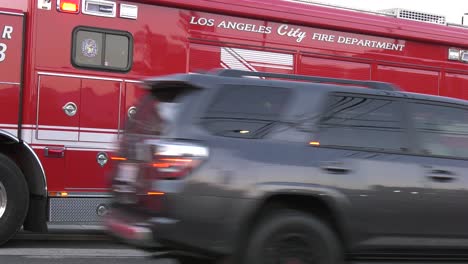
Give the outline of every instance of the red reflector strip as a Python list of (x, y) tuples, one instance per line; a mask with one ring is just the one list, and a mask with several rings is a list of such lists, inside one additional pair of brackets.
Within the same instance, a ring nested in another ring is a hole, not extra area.
[(162, 158), (157, 162), (153, 163), (152, 166), (156, 168), (167, 168), (175, 165), (176, 166), (181, 164), (185, 164), (189, 163), (193, 161), (192, 159), (172, 158)]

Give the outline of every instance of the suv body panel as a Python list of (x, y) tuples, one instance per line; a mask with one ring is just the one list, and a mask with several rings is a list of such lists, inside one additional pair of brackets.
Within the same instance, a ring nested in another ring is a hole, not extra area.
[[(334, 215), (348, 251), (352, 253), (371, 250), (390, 251), (404, 248), (418, 252), (426, 248), (454, 249), (451, 245), (456, 239), (468, 239), (468, 228), (462, 225), (468, 218), (466, 213), (460, 218), (447, 221), (439, 213), (448, 211), (443, 207), (454, 201), (457, 210), (461, 210), (467, 189), (456, 191), (456, 184), (445, 185), (428, 181), (425, 164), (433, 164), (465, 176), (467, 161), (415, 155), (414, 129), (406, 115), (400, 116), (402, 133), (407, 140), (403, 141), (402, 152), (393, 152), (337, 146), (313, 146), (308, 143), (316, 140), (317, 122), (324, 113), (328, 98), (332, 94), (358, 95), (373, 98), (391, 99), (400, 104), (401, 112), (408, 113), (407, 103), (412, 100), (425, 101), (429, 100), (466, 105), (462, 100), (393, 91), (387, 91), (335, 85), (213, 76), (201, 74), (183, 74), (148, 80), (146, 84), (154, 90), (169, 83), (176, 83), (200, 88), (199, 92), (189, 96), (174, 124), (174, 129), (159, 138), (196, 140), (208, 148), (210, 152), (209, 159), (194, 172), (180, 180), (159, 181), (159, 190), (165, 193), (165, 212), (143, 213), (116, 206), (117, 215), (112, 213), (109, 219), (130, 225), (137, 224), (124, 214), (139, 215), (139, 223), (146, 223), (155, 241), (178, 248), (213, 254), (229, 254), (233, 252), (244, 234), (245, 226), (270, 197), (279, 195), (304, 196), (326, 203)], [(213, 135), (200, 126), (200, 120), (219, 90), (224, 85), (277, 87), (286, 88), (292, 91), (291, 98), (275, 122), (276, 127), (260, 139), (248, 139)], [(455, 218), (458, 211), (454, 210), (448, 214)], [(434, 204), (434, 194), (439, 195)], [(442, 239), (434, 244), (432, 239)]]

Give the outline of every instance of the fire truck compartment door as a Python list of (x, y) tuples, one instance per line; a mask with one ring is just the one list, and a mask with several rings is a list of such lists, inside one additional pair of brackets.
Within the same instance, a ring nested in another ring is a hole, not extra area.
[(39, 75), (38, 123), (37, 138), (41, 140), (62, 141), (77, 141), (79, 134), (80, 108), (81, 104), (80, 99), (80, 92), (81, 80), (77, 78), (64, 77), (60, 76), (54, 76)]
[(134, 117), (134, 116), (138, 110), (137, 106), (140, 99), (148, 93), (149, 92), (140, 85), (142, 84), (137, 83), (133, 83), (127, 82), (125, 85), (125, 103), (123, 106), (121, 114), (121, 129), (125, 129), (125, 125), (128, 120)]
[(105, 142), (109, 143), (113, 142), (117, 139), (119, 128), (119, 121), (120, 115), (119, 110), (121, 102), (121, 96), (122, 82), (118, 81), (106, 80), (82, 79), (81, 90), (81, 102), (82, 108), (80, 114), (80, 126), (79, 141), (94, 142)]
[(24, 17), (22, 13), (15, 13), (11, 11), (5, 12), (0, 9), (0, 92), (2, 95), (0, 98), (0, 106), (2, 114), (0, 117), (0, 129), (8, 131), (17, 136), (17, 126), (19, 114), (21, 87), (21, 71), (22, 65), (23, 35)]

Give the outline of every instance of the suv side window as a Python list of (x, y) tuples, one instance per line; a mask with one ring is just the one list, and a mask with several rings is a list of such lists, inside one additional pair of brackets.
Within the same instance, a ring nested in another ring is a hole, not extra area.
[(400, 152), (406, 150), (405, 133), (401, 120), (401, 102), (389, 98), (351, 94), (332, 94), (329, 98), (326, 110), (319, 124), (319, 133), (318, 137), (321, 146), (327, 146), (359, 148), (382, 151)]
[(422, 103), (410, 103), (410, 111), (413, 125), (416, 131), (416, 137), (420, 146), (420, 153), (429, 155), (468, 158), (468, 109), (462, 107)]
[(227, 137), (250, 138), (259, 138), (265, 135), (280, 117), (291, 95), (290, 89), (277, 87), (258, 86), (248, 85), (226, 85), (219, 90), (204, 114), (202, 118), (202, 126), (212, 134)]

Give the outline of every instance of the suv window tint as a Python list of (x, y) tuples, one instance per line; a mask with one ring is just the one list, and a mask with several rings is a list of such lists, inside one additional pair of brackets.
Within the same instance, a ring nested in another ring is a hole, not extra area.
[(228, 137), (257, 138), (263, 136), (269, 129), (274, 122), (278, 121), (283, 110), (290, 97), (291, 93), (290, 89), (277, 87), (254, 86), (226, 85), (219, 90), (208, 107), (202, 118), (202, 126), (206, 128), (211, 133)]
[(233, 117), (243, 116), (255, 119), (277, 119), (281, 112), (288, 98), (290, 91), (286, 88), (258, 86), (225, 85), (215, 97), (206, 114), (207, 118), (212, 116)]
[(410, 106), (412, 120), (417, 134), (417, 138), (421, 146), (421, 153), (440, 156), (450, 156), (455, 157), (468, 158), (468, 109), (439, 105), (415, 103), (411, 103)]
[(319, 142), (323, 146), (330, 146), (353, 147), (392, 151), (401, 151), (407, 147), (404, 143), (404, 131), (401, 125), (401, 110), (400, 103), (394, 100), (360, 96), (358, 95), (332, 95), (327, 105), (327, 108), (320, 122)]

